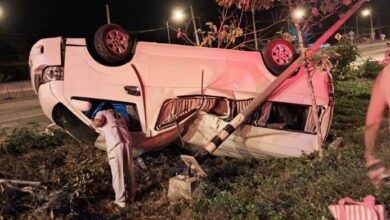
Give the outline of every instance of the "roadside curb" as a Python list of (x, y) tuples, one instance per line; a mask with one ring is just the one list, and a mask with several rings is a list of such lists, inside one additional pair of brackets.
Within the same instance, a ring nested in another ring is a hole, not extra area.
[(32, 96), (35, 96), (35, 93), (33, 89), (30, 81), (17, 81), (19, 82), (4, 83), (0, 84), (0, 100), (10, 99), (17, 98)]

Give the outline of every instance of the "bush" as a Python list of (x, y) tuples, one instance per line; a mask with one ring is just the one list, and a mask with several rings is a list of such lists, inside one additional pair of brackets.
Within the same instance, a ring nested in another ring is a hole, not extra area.
[(360, 56), (358, 48), (353, 45), (349, 44), (341, 44), (334, 47), (333, 50), (336, 54), (336, 56), (331, 57), (330, 60), (333, 66), (332, 73), (333, 77), (337, 80), (342, 80), (355, 79), (360, 77), (363, 78), (368, 78), (372, 79), (376, 77), (381, 70), (383, 69), (383, 65), (369, 59), (364, 61), (362, 64), (354, 64), (359, 56)]
[(337, 56), (330, 58), (330, 60), (333, 66), (332, 73), (333, 77), (337, 80), (344, 80), (352, 78), (356, 78), (355, 77), (356, 72), (353, 71), (353, 67), (351, 64), (356, 61), (359, 56), (360, 56), (358, 48), (351, 44), (345, 43), (347, 44), (342, 44), (338, 45), (333, 48), (334, 52), (336, 52)]
[(384, 67), (382, 64), (380, 64), (377, 62), (369, 60), (365, 60), (363, 64), (359, 66), (358, 67), (356, 70), (353, 71), (357, 72), (354, 74), (360, 77), (374, 79)]
[(12, 134), (5, 139), (0, 145), (0, 154), (6, 154), (17, 155), (25, 153), (34, 150), (52, 148), (61, 144), (61, 140), (64, 135), (63, 133), (56, 131), (54, 135), (41, 134), (36, 131), (25, 128), (15, 129)]

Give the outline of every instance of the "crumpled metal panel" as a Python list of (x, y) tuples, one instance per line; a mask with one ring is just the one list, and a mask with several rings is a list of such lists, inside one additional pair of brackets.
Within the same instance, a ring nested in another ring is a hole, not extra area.
[[(155, 128), (147, 135), (155, 135), (161, 131), (156, 130), (157, 121), (163, 104), (168, 100), (183, 96), (197, 96), (201, 95), (222, 97), (234, 100), (242, 100), (251, 99), (255, 97), (267, 87), (276, 78), (265, 68), (260, 52), (237, 51), (233, 50), (187, 46), (156, 43), (138, 42), (136, 52), (131, 63), (136, 67), (141, 81), (144, 87), (145, 97), (146, 122), (148, 128)], [(297, 74), (284, 82), (267, 100), (271, 101), (307, 105), (311, 105), (311, 98), (305, 77), (304, 69), (301, 69)], [(316, 72), (312, 80), (318, 105), (325, 107), (329, 105), (329, 78), (327, 73)]]

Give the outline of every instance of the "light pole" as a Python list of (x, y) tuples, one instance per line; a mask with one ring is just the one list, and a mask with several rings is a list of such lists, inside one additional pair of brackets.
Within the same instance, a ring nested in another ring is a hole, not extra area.
[(170, 44), (171, 42), (170, 37), (169, 24), (168, 19), (166, 22), (167, 35), (168, 39), (168, 43)]
[[(177, 8), (172, 11), (172, 19), (176, 22), (180, 22), (185, 19), (186, 16), (183, 10), (179, 8)], [(168, 42), (171, 43), (169, 27), (169, 18), (166, 22), (166, 26), (167, 32)]]
[(370, 6), (370, 22), (371, 36), (373, 42), (375, 39), (375, 34), (373, 26), (372, 12), (371, 5)]
[(358, 42), (359, 38), (359, 32), (358, 21), (358, 17), (356, 14), (355, 19), (356, 17), (356, 23), (355, 21), (356, 25), (356, 42)]
[(375, 39), (375, 34), (373, 26), (372, 14), (371, 5), (370, 8), (366, 9), (362, 11), (362, 15), (365, 17), (370, 16), (370, 28), (371, 40), (374, 41)]
[(106, 11), (106, 16), (107, 24), (111, 24), (110, 15), (109, 5), (107, 4), (105, 5)]
[(201, 45), (200, 44), (199, 37), (197, 31), (196, 23), (195, 21), (194, 14), (193, 10), (192, 5), (190, 5), (191, 17), (193, 25), (194, 33), (195, 38), (197, 46)]

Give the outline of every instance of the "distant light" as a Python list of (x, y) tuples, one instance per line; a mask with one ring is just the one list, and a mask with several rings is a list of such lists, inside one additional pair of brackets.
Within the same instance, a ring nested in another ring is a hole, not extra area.
[(0, 5), (0, 18), (2, 18), (4, 14), (4, 11), (2, 7)]
[(366, 9), (362, 11), (362, 15), (366, 17), (367, 16), (371, 14), (371, 11), (368, 9)]
[(174, 11), (173, 9), (172, 15), (173, 13), (172, 19), (177, 22), (180, 22), (184, 20), (186, 16), (183, 10), (181, 9), (175, 9)]
[(292, 12), (292, 16), (294, 19), (299, 21), (302, 20), (305, 15), (305, 10), (302, 8), (297, 8)]

